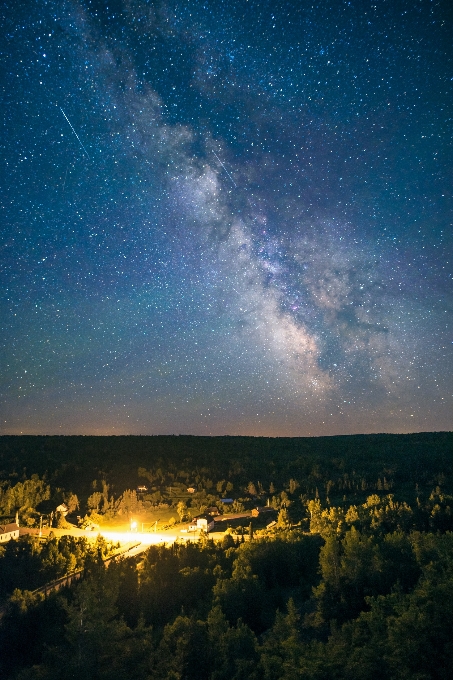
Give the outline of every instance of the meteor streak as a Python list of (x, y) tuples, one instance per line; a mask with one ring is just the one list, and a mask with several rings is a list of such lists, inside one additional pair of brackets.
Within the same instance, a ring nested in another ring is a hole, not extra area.
[(221, 165), (232, 182), (235, 187), (237, 188), (237, 185), (234, 180), (230, 173), (228, 171), (223, 163), (214, 150), (212, 150), (212, 151), (214, 155)]
[(80, 144), (84, 152), (87, 156), (89, 159), (90, 157), (86, 149), (83, 144), (74, 128), (64, 111), (60, 106), (59, 108), (71, 128), (73, 132)]

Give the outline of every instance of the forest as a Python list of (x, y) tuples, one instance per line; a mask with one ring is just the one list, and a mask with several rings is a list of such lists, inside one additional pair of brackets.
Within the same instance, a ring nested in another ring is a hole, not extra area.
[[(84, 517), (125, 517), (130, 510), (168, 505), (177, 518), (181, 501), (188, 516), (218, 504), (226, 493), (238, 507), (272, 506), (275, 522), (250, 524), (246, 533), (229, 528), (218, 541), (202, 534), (198, 541), (152, 546), (138, 558), (103, 562), (116, 548), (99, 538), (93, 543), (83, 538), (23, 536), (0, 547), (0, 676), (13, 679), (102, 678), (241, 680), (337, 679), (450, 679), (453, 657), (453, 433), (421, 433), (410, 435), (376, 435), (303, 439), (275, 439), (232, 437), (0, 437), (0, 510), (4, 522), (18, 514), (21, 522), (33, 528), (41, 514), (64, 500)], [(82, 578), (70, 586), (44, 596), (37, 587), (76, 569), (83, 570)]]

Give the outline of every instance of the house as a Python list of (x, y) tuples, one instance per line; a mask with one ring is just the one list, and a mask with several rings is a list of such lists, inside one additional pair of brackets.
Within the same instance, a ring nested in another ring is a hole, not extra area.
[(138, 494), (142, 493), (146, 493), (148, 491), (148, 487), (145, 485), (139, 485), (137, 488), (137, 492)]
[(0, 542), (4, 542), (13, 539), (19, 539), (19, 525), (15, 522), (13, 523), (9, 523), (4, 525), (0, 525)]
[(215, 516), (219, 515), (219, 511), (217, 507), (216, 506), (213, 506), (206, 508), (205, 514), (212, 515), (210, 516)]
[(211, 515), (207, 514), (203, 514), (196, 517), (194, 517), (188, 527), (188, 531), (192, 531), (199, 530), (205, 531), (207, 533), (214, 528), (215, 524), (214, 519)]
[(197, 527), (202, 530), (203, 530), (207, 533), (214, 528), (215, 524), (214, 520), (212, 516), (207, 514), (204, 514), (197, 517)]
[(224, 498), (220, 499), (220, 502), (226, 504), (231, 504), (233, 503), (233, 499), (229, 498)]
[(195, 493), (196, 489), (193, 487), (188, 487), (187, 490), (187, 492), (191, 494)]

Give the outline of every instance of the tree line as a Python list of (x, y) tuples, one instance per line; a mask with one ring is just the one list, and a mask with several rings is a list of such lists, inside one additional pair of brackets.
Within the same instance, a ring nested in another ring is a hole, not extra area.
[[(149, 436), (92, 437), (86, 436), (0, 436), (0, 479), (11, 486), (36, 474), (42, 479), (45, 475), (52, 489), (73, 490), (83, 507), (94, 491), (105, 495), (101, 486), (103, 481), (108, 485), (110, 494), (117, 498), (127, 489), (134, 490), (140, 481), (146, 482), (151, 480), (137, 475), (139, 468), (152, 476), (151, 486), (156, 487), (155, 493), (171, 486), (175, 482), (197, 487), (200, 483), (207, 493), (213, 491), (229, 495), (233, 489), (237, 492), (252, 480), (259, 492), (259, 484), (268, 491), (272, 485), (281, 491), (292, 477), (299, 482), (300, 493), (335, 501), (342, 498), (364, 498), (374, 492), (396, 492), (404, 499), (405, 493), (411, 497), (416, 484), (423, 493), (439, 485), (445, 493), (453, 493), (453, 433), (419, 433), (407, 435), (360, 435), (308, 438)], [(98, 480), (98, 488), (92, 489), (93, 479)], [(216, 486), (223, 481), (223, 487), (219, 490)]]
[[(234, 500), (234, 511), (241, 511), (254, 505), (270, 503), (278, 512), (282, 507), (288, 510), (293, 522), (303, 518), (308, 499), (316, 499), (328, 507), (361, 506), (369, 496), (392, 495), (394, 502), (411, 504), (418, 521), (429, 503), (428, 498), (439, 489), (427, 524), (433, 528), (443, 522), (448, 527), (450, 522), (446, 508), (453, 493), (453, 433), (419, 433), (414, 435), (377, 435), (311, 438), (195, 437), (30, 437), (0, 437), (0, 514), (4, 520), (18, 512), (21, 523), (36, 527), (41, 513), (50, 513), (64, 501), (70, 513), (122, 516), (135, 512), (144, 512), (160, 505), (173, 506), (177, 517), (179, 502), (184, 501), (189, 516), (216, 505), (221, 512), (220, 498), (227, 496)], [(147, 494), (137, 494), (138, 485), (147, 485)], [(189, 497), (187, 488), (194, 490)]]

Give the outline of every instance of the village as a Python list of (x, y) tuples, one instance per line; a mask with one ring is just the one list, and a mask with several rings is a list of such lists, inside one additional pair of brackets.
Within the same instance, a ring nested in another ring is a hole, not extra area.
[[(46, 539), (49, 535), (62, 536), (67, 535), (94, 539), (98, 534), (109, 540), (123, 544), (130, 543), (132, 539), (142, 545), (144, 550), (151, 544), (162, 542), (170, 544), (177, 540), (198, 540), (201, 535), (209, 534), (212, 539), (219, 540), (227, 534), (233, 534), (245, 540), (256, 530), (270, 529), (276, 525), (277, 511), (271, 505), (261, 506), (257, 505), (250, 510), (239, 512), (227, 512), (234, 502), (232, 498), (223, 498), (219, 500), (224, 506), (221, 513), (216, 505), (208, 507), (202, 512), (187, 519), (188, 510), (185, 504), (178, 503), (181, 520), (177, 523), (173, 517), (168, 517), (170, 506), (166, 503), (162, 503), (151, 512), (132, 513), (126, 518), (119, 517), (105, 518), (98, 514), (94, 515), (97, 522), (87, 517), (77, 517), (77, 524), (67, 521), (75, 518), (69, 516), (69, 506), (65, 503), (60, 504), (46, 516), (41, 515), (39, 519), (39, 527), (20, 524), (18, 512), (14, 521), (0, 525), (0, 543), (28, 535)], [(145, 494), (149, 489), (142, 485), (137, 488), (137, 496)], [(193, 493), (193, 488), (187, 490)]]

